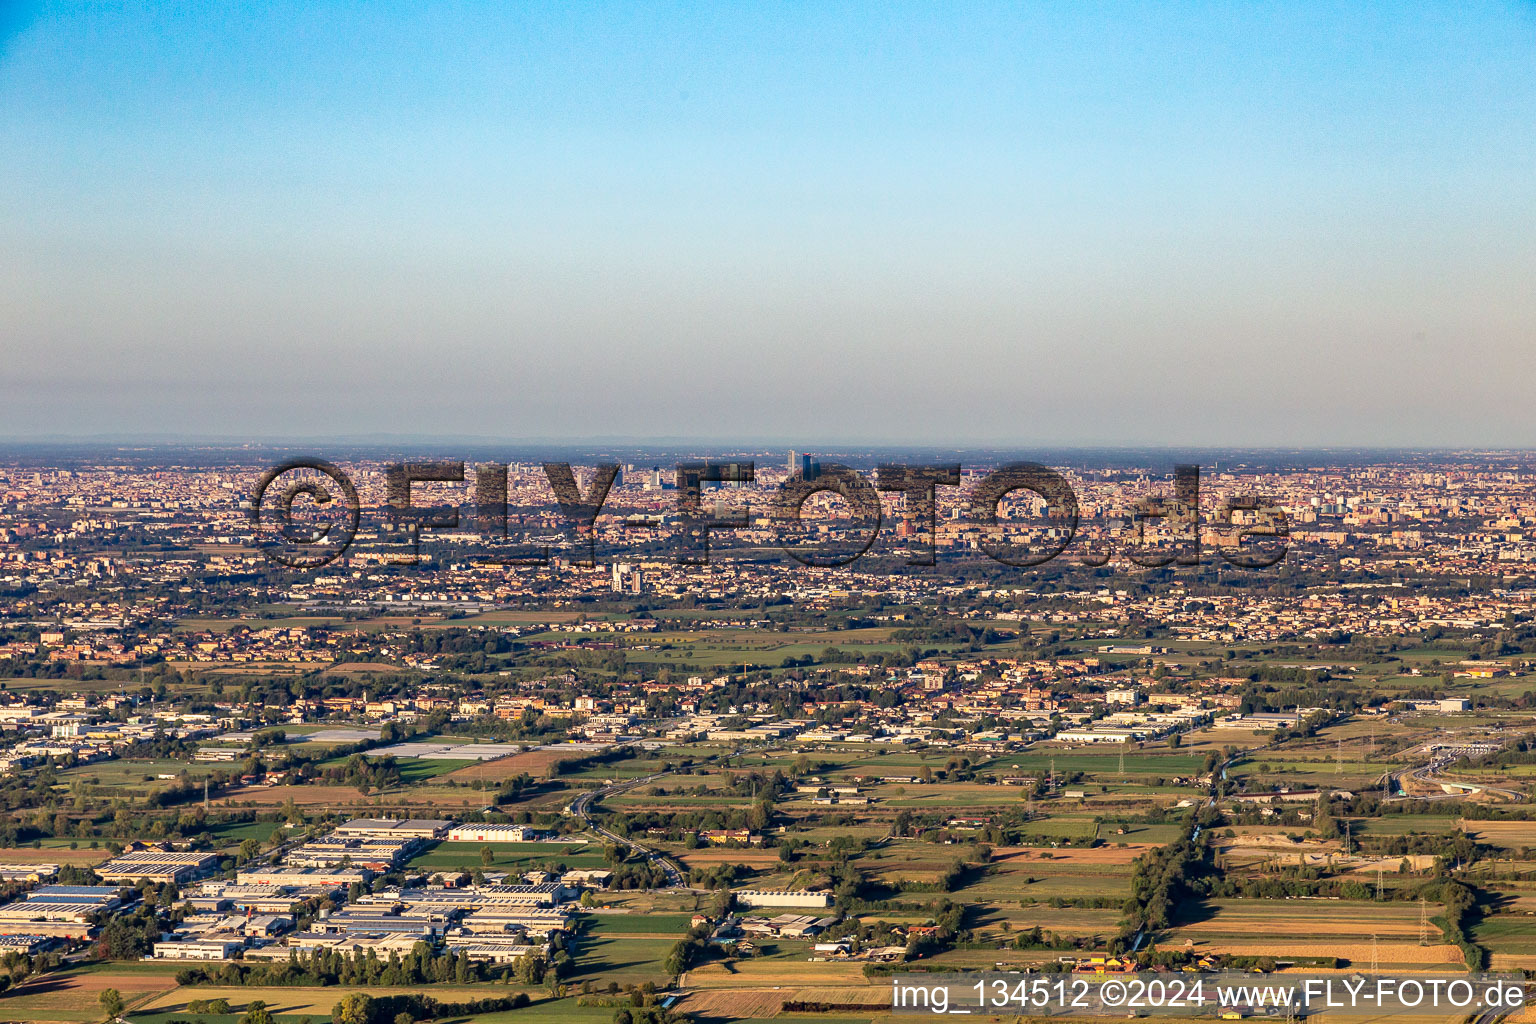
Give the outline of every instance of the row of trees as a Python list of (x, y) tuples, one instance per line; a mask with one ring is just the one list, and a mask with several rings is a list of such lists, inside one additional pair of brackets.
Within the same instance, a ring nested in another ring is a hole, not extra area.
[(515, 967), (493, 966), (470, 960), (467, 954), (452, 951), (438, 952), (428, 942), (417, 942), (403, 957), (392, 950), (386, 960), (372, 950), (357, 956), (345, 955), (335, 950), (319, 949), (307, 955), (295, 950), (288, 960), (269, 963), (234, 961), (222, 963), (217, 967), (186, 967), (177, 972), (178, 985), (206, 984), (256, 986), (402, 985), (448, 983), (460, 984), (491, 980), (516, 973)]

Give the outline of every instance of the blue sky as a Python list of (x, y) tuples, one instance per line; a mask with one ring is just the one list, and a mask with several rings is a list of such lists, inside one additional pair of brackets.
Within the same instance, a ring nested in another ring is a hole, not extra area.
[(149, 432), (260, 437), (384, 432), (534, 438), (632, 437), (1050, 443), (1536, 445), (1536, 175), (1536, 4), (501, 4), (316, 4), (10, 4), (0, 27), (0, 436)]

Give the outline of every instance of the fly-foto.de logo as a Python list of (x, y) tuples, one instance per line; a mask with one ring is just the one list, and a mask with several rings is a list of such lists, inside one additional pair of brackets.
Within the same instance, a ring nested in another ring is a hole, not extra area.
[(423, 535), (453, 535), (470, 543), (468, 561), (539, 567), (559, 556), (576, 565), (594, 566), (599, 528), (628, 537), (638, 552), (688, 565), (709, 564), (712, 538), (730, 537), (754, 552), (779, 551), (803, 566), (846, 567), (871, 552), (892, 518), (906, 566), (935, 566), (944, 556), (982, 558), (1011, 567), (1035, 567), (1066, 556), (1082, 566), (1101, 567), (1117, 555), (1144, 568), (1200, 565), (1203, 537), (1217, 537), (1217, 555), (1229, 565), (1252, 569), (1273, 566), (1285, 557), (1290, 536), (1285, 512), (1274, 500), (1256, 495), (1230, 495), (1202, 517), (1199, 466), (1178, 465), (1169, 488), (1137, 497), (1110, 517), (1111, 526), (1086, 531), (1077, 493), (1064, 473), (1034, 462), (1012, 462), (965, 478), (960, 464), (880, 464), (869, 474), (841, 463), (813, 463), (763, 487), (753, 460), (678, 462), (663, 489), (672, 492), (661, 507), (627, 510), (610, 502), (622, 468), (613, 462), (594, 466), (583, 484), (569, 462), (542, 462), (537, 487), (524, 486), (515, 502), (507, 463), (468, 465), (462, 461), (404, 461), (384, 465), (382, 496), (366, 518), (359, 488), (348, 473), (325, 459), (296, 458), (269, 469), (254, 486), (248, 501), (248, 519), (267, 558), (289, 568), (317, 569), (347, 555), (366, 526), (393, 543), (396, 563), (419, 560)]

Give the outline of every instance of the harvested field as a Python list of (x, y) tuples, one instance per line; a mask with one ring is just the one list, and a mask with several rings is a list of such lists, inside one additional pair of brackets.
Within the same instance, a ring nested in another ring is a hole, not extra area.
[(216, 805), (237, 806), (249, 804), (260, 806), (281, 806), (290, 798), (300, 807), (339, 808), (353, 810), (368, 810), (373, 803), (430, 805), (455, 808), (484, 805), (484, 794), (471, 791), (434, 790), (427, 792), (419, 788), (396, 790), (365, 796), (356, 787), (316, 785), (247, 787), (212, 802)]
[(810, 987), (793, 990), (789, 1001), (835, 1004), (890, 1004), (891, 996), (889, 986), (859, 985), (861, 986)]
[[(1506, 1024), (1533, 1024), (1536, 1020), (1536, 1004), (1528, 1003), (1523, 1007), (1505, 1018)], [(1492, 969), (1501, 969), (1496, 966)]]
[[(1372, 943), (1368, 940), (1364, 942), (1305, 941), (1300, 939), (1291, 939), (1281, 942), (1265, 940), (1219, 939), (1197, 943), (1195, 948), (1201, 952), (1222, 952), (1245, 956), (1266, 956), (1284, 960), (1299, 957), (1330, 957), (1343, 959), (1356, 968), (1369, 967), (1372, 961)], [(1464, 958), (1458, 947), (1447, 944), (1420, 946), (1415, 943), (1397, 941), (1376, 943), (1376, 960), (1383, 967), (1448, 967), (1458, 971), (1464, 970)], [(1177, 948), (1173, 942), (1162, 944), (1166, 948)]]
[(1463, 829), (1478, 842), (1513, 850), (1524, 848), (1536, 848), (1536, 822), (1518, 821), (1471, 821), (1463, 820), (1461, 824)]
[(550, 776), (554, 765), (561, 761), (575, 759), (587, 755), (585, 751), (531, 750), (459, 769), (444, 777), (461, 782), (477, 780), (499, 781), (525, 773), (536, 778), (546, 778)]
[(775, 869), (781, 866), (781, 862), (776, 852), (752, 849), (700, 849), (679, 853), (676, 858), (690, 868), (697, 867), (711, 867), (723, 864), (740, 864), (759, 869)]
[(786, 986), (844, 986), (863, 980), (862, 964), (855, 962), (819, 962), (781, 957), (767, 957), (737, 962), (732, 972), (717, 964), (710, 964), (686, 972), (687, 987), (743, 989), (770, 987), (776, 984)]
[(1374, 873), (1379, 870), (1395, 874), (1403, 861), (1407, 860), (1414, 870), (1425, 870), (1432, 867), (1435, 857), (1427, 854), (1379, 856), (1353, 854), (1345, 857), (1342, 840), (1324, 841), (1315, 839), (1293, 840), (1283, 833), (1240, 834), (1221, 841), (1220, 850), (1229, 867), (1249, 867), (1263, 863), (1286, 865), (1321, 867), (1341, 871)]
[(1016, 868), (1026, 862), (1035, 864), (1050, 863), (1075, 865), (1102, 864), (1130, 865), (1138, 856), (1158, 847), (1151, 844), (1128, 844), (1124, 847), (1106, 846), (1094, 848), (1079, 848), (1065, 847), (1049, 850), (1050, 857), (1045, 857), (1040, 849), (1028, 847), (998, 847), (993, 850), (993, 863), (1004, 863)]
[(282, 806), (290, 797), (297, 806), (350, 806), (367, 803), (368, 799), (356, 787), (315, 785), (287, 786), (247, 787), (211, 802), (216, 805), (252, 802), (265, 806)]
[(0, 848), (0, 863), (23, 864), (54, 864), (93, 865), (107, 860), (111, 855), (110, 851), (105, 849), (70, 849), (66, 847), (44, 847), (35, 849), (31, 847)]
[(766, 1018), (776, 1016), (781, 1010), (787, 994), (783, 991), (760, 991), (715, 990), (690, 994), (681, 1002), (677, 1009), (694, 1017), (734, 1020), (745, 1018)]
[(678, 1005), (680, 1010), (697, 1018), (720, 1020), (764, 1019), (779, 1016), (785, 1003), (817, 1003), (831, 1005), (890, 1005), (890, 988), (883, 986), (814, 986), (810, 987), (751, 990), (704, 990), (691, 993)]
[[(1226, 937), (1245, 940), (1250, 936), (1278, 937), (1283, 936), (1312, 937), (1323, 935), (1334, 937), (1369, 939), (1373, 934), (1382, 940), (1413, 940), (1416, 949), (1420, 931), (1418, 903), (1381, 904), (1338, 901), (1288, 901), (1284, 904), (1263, 900), (1216, 900), (1186, 908), (1186, 913), (1199, 919), (1180, 923), (1171, 933), (1179, 939)], [(1428, 907), (1430, 917), (1442, 913), (1443, 907), (1433, 904)], [(1439, 929), (1432, 928), (1433, 937), (1439, 938)]]
[(1524, 954), (1492, 953), (1490, 957), (1490, 969), (1494, 971), (1510, 971), (1517, 970), (1536, 971), (1536, 953)]
[(109, 988), (118, 989), (128, 1007), (134, 1008), (176, 987), (174, 972), (135, 971), (130, 967), (121, 972), (106, 970), (73, 970), (44, 976), (0, 996), (0, 1018), (39, 1021), (92, 1022), (101, 1020), (100, 993)]

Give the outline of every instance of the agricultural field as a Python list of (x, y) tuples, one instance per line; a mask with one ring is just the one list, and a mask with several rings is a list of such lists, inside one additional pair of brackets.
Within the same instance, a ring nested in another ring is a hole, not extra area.
[[(879, 627), (862, 629), (783, 633), (760, 630), (722, 628), (693, 631), (670, 630), (626, 638), (626, 661), (658, 667), (675, 666), (693, 666), (703, 669), (717, 669), (741, 666), (779, 669), (786, 658), (816, 658), (829, 647), (835, 647), (855, 655), (871, 658), (903, 652), (909, 645), (891, 640), (894, 629)], [(549, 634), (545, 639), (563, 639), (567, 634)]]
[(1128, 778), (1187, 776), (1199, 773), (1205, 757), (1179, 749), (1127, 747), (1123, 750), (1087, 749), (1066, 744), (1040, 743), (1027, 750), (998, 756), (975, 766), (977, 770), (1008, 774), (1019, 772), (1048, 772), (1053, 768), (1064, 777), (1079, 773), (1096, 782)]
[(40, 977), (0, 995), (0, 1016), (5, 1019), (80, 1024), (99, 1022), (103, 1017), (99, 996), (108, 988), (117, 988), (129, 1010), (150, 1004), (176, 988), (174, 965), (101, 963), (64, 970)]
[(77, 841), (51, 839), (34, 846), (0, 848), (0, 863), (13, 864), (31, 864), (48, 863), (66, 865), (91, 866), (107, 860), (111, 855), (110, 851), (102, 847), (90, 848), (88, 843), (79, 843), (77, 848), (71, 848), (70, 844)]
[(1004, 940), (1037, 927), (1062, 937), (1070, 938), (1099, 936), (1106, 939), (1118, 932), (1123, 915), (1119, 909), (1105, 909), (1066, 907), (1053, 907), (1047, 904), (1020, 905), (1011, 901), (979, 904), (967, 915), (966, 925), (981, 937), (994, 940)]
[[(1497, 969), (1506, 969), (1518, 966), (1522, 969), (1536, 967), (1536, 912), (1528, 910), (1522, 913), (1500, 913), (1483, 917), (1472, 927), (1472, 939), (1490, 950)], [(1519, 958), (1517, 963), (1512, 958)]]
[(1335, 755), (1333, 751), (1318, 748), (1314, 750), (1266, 750), (1252, 753), (1229, 769), (1228, 778), (1254, 791), (1265, 791), (1278, 788), (1303, 789), (1337, 789), (1357, 791), (1377, 786), (1382, 774), (1402, 766), (1399, 762), (1388, 760), (1367, 760)]
[(809, 959), (811, 943), (781, 940), (762, 945), (763, 955), (735, 962), (728, 967), (718, 962), (704, 965), (688, 971), (684, 980), (687, 987), (695, 990), (781, 987), (791, 989), (809, 986), (865, 987), (861, 964), (854, 962), (813, 961)]
[(1476, 842), (1497, 848), (1507, 854), (1518, 853), (1528, 858), (1536, 848), (1536, 822), (1516, 821), (1492, 821), (1476, 820), (1460, 822), (1462, 827)]
[(182, 760), (143, 760), (117, 759), (76, 766), (57, 771), (54, 789), (63, 795), (83, 791), (90, 795), (106, 798), (143, 799), (152, 794), (179, 784), (183, 777), (199, 780), (211, 775), (216, 768), (225, 766)]
[[(1444, 943), (1439, 929), (1432, 921), (1421, 929), (1421, 908), (1417, 902), (1359, 902), (1339, 900), (1288, 900), (1280, 912), (1273, 901), (1256, 900), (1213, 900), (1184, 906), (1176, 924), (1158, 940), (1163, 948), (1186, 946), (1200, 952), (1219, 952), (1256, 956), (1341, 958), (1354, 967), (1369, 966), (1373, 956), (1382, 966), (1423, 968), (1464, 963), (1459, 948)], [(1443, 910), (1432, 903), (1424, 909), (1431, 920)]]
[(413, 758), (403, 758), (396, 761), (403, 783), (408, 785), (425, 782), (440, 776), (450, 774), (478, 762), (467, 760)]
[(282, 821), (258, 821), (248, 822), (232, 822), (209, 824), (206, 829), (214, 838), (215, 842), (222, 846), (237, 846), (247, 839), (255, 839), (259, 842), (265, 843), (277, 833), (290, 834)]
[(596, 914), (589, 913), (579, 916), (577, 924), (585, 934), (602, 936), (651, 937), (667, 937), (675, 941), (683, 936), (690, 928), (691, 914), (646, 913), (642, 914), (608, 913)]
[(561, 761), (576, 759), (586, 756), (586, 752), (574, 749), (568, 750), (547, 750), (533, 749), (493, 760), (467, 764), (445, 774), (444, 778), (457, 782), (481, 782), (496, 783), (525, 774), (537, 779), (550, 778), (555, 774), (554, 767)]
[[(856, 985), (775, 986), (761, 989), (722, 988), (711, 987), (697, 989), (680, 1002), (679, 1009), (703, 1022), (770, 1019), (788, 1024), (801, 1020), (827, 1024), (864, 1024), (872, 1018), (867, 1014), (856, 1016), (818, 1014), (802, 1016), (782, 1012), (785, 1003), (798, 1002), (870, 1006), (888, 1004), (890, 1000), (889, 986)], [(708, 984), (713, 976), (708, 976), (704, 984)]]
[(958, 891), (960, 898), (969, 901), (1021, 901), (1046, 902), (1054, 898), (1107, 897), (1119, 900), (1129, 896), (1134, 859), (1150, 847), (1144, 846), (1065, 848), (1053, 850), (1002, 847), (994, 850), (994, 863)]
[[(1429, 814), (1404, 814), (1350, 819), (1349, 823), (1353, 832), (1358, 835), (1374, 836), (1427, 835), (1450, 835), (1465, 823), (1458, 817)], [(1529, 830), (1535, 827), (1530, 823), (1508, 823), (1520, 825)], [(1503, 823), (1487, 823), (1497, 825)]]
[[(290, 801), (310, 813), (341, 813), (375, 817), (384, 812), (410, 812), (418, 816), (451, 816), (469, 811), (478, 811), (487, 805), (487, 794), (478, 786), (444, 784), (454, 775), (450, 772), (394, 788), (364, 793), (356, 787), (337, 784), (255, 785), (236, 788), (212, 799), (212, 806), (227, 809), (247, 808), (257, 812), (277, 810)], [(557, 788), (526, 791), (522, 804), (504, 805), (504, 811), (532, 805), (562, 803), (562, 792)], [(476, 764), (460, 771), (475, 769)]]
[[(169, 990), (158, 993), (141, 1004), (144, 1010), (167, 1012), (178, 1011), (184, 1018), (186, 1004), (191, 1000), (226, 999), (233, 1010), (240, 1010), (254, 1000), (264, 1000), (270, 1013), (289, 1017), (309, 1016), (318, 1022), (329, 1019), (334, 1005), (350, 992), (363, 992), (375, 996), (392, 992), (389, 988), (355, 988), (343, 986), (228, 986), (211, 985), (175, 986), (173, 969), (169, 976)], [(424, 991), (441, 1002), (462, 1002), (513, 995), (521, 989), (512, 986), (482, 984), (478, 985), (438, 985), (403, 988), (394, 991)], [(529, 992), (531, 999), (548, 994), (534, 989)], [(92, 1020), (100, 1021), (99, 1006)]]
[(650, 980), (660, 987), (669, 979), (663, 965), (670, 951), (682, 935), (638, 934), (598, 929), (578, 936), (571, 949), (576, 964), (567, 981), (579, 984), (586, 980), (603, 985), (612, 982), (637, 985)]

